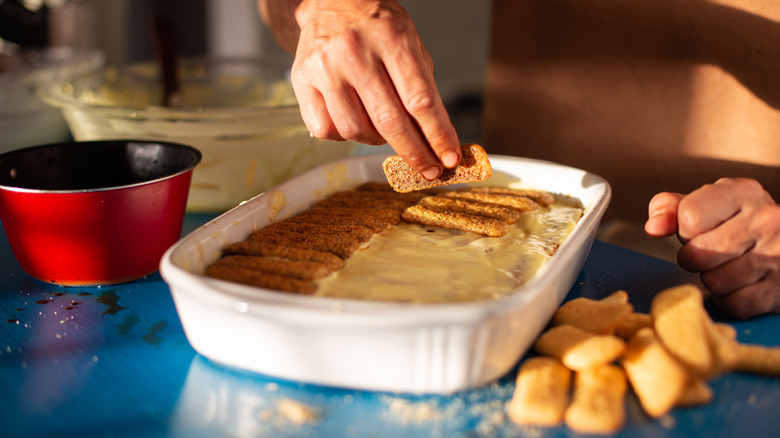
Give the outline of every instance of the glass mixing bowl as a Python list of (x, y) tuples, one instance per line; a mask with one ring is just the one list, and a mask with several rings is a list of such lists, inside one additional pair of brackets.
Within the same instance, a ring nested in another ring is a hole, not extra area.
[(284, 181), (324, 163), (351, 155), (356, 147), (355, 143), (323, 141), (311, 138), (302, 120), (289, 78), (289, 63), (265, 59), (181, 59), (179, 65), (181, 107), (162, 106), (163, 94), (158, 68), (152, 63), (141, 63), (103, 69), (98, 72), (74, 77), (46, 89), (43, 96), (48, 103), (61, 109), (74, 138), (78, 141), (125, 138), (171, 141), (191, 145), (202, 152), (203, 160), (194, 173), (187, 211), (215, 212), (227, 210)]
[(39, 96), (40, 89), (48, 84), (70, 76), (99, 69), (104, 64), (104, 55), (96, 50), (83, 50), (64, 48), (30, 49), (4, 44), (0, 47), (0, 94), (2, 101), (0, 108), (0, 153), (25, 147), (67, 140), (69, 136), (68, 126), (59, 111), (44, 103)]

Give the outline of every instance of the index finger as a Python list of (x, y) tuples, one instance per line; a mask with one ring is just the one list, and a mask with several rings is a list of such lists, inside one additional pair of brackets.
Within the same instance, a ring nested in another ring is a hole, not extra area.
[(732, 188), (726, 185), (717, 183), (705, 185), (681, 199), (678, 209), (678, 224), (680, 237), (687, 240), (714, 229), (738, 213), (741, 205), (741, 201)]
[(386, 58), (385, 64), (390, 78), (405, 109), (415, 121), (427, 146), (431, 148), (438, 159), (445, 167), (454, 167), (460, 160), (460, 144), (456, 133), (435, 83), (429, 56), (425, 48), (420, 46), (411, 50), (406, 50)]
[(648, 219), (645, 225), (645, 232), (652, 237), (664, 237), (674, 235), (678, 230), (678, 225), (677, 221), (678, 211), (678, 207), (683, 195), (678, 193), (663, 192), (655, 195), (648, 204)]
[(416, 171), (429, 180), (437, 178), (442, 173), (442, 164), (423, 136), (421, 131), (401, 103), (395, 89), (386, 75), (374, 76), (364, 77), (362, 83), (367, 84), (358, 90), (359, 96), (366, 110), (376, 129), (395, 151), (400, 156)]

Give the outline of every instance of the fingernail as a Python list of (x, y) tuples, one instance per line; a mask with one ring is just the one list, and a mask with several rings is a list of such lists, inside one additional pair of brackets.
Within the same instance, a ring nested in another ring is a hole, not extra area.
[(454, 167), (458, 164), (459, 160), (459, 156), (456, 152), (450, 151), (445, 154), (442, 158), (442, 162), (446, 167), (450, 168)]
[(438, 167), (431, 167), (427, 169), (425, 169), (422, 173), (422, 174), (427, 180), (431, 180), (436, 179), (439, 175), (441, 171)]

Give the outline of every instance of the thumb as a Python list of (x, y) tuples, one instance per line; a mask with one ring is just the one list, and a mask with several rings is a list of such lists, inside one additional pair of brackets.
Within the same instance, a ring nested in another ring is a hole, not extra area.
[(645, 225), (645, 232), (652, 237), (664, 237), (674, 235), (678, 229), (677, 217), (679, 204), (684, 195), (678, 193), (664, 192), (656, 195), (652, 198), (648, 206), (648, 219)]

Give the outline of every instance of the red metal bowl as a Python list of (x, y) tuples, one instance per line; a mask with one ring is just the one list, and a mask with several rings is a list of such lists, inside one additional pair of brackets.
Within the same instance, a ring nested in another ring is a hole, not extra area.
[(149, 141), (117, 140), (109, 141), (75, 142), (33, 147), (0, 154), (0, 218), (14, 254), (20, 265), (29, 275), (45, 282), (69, 286), (106, 285), (126, 282), (146, 276), (156, 271), (164, 251), (179, 239), (193, 170), (200, 161), (202, 153), (191, 147), (173, 143)]

